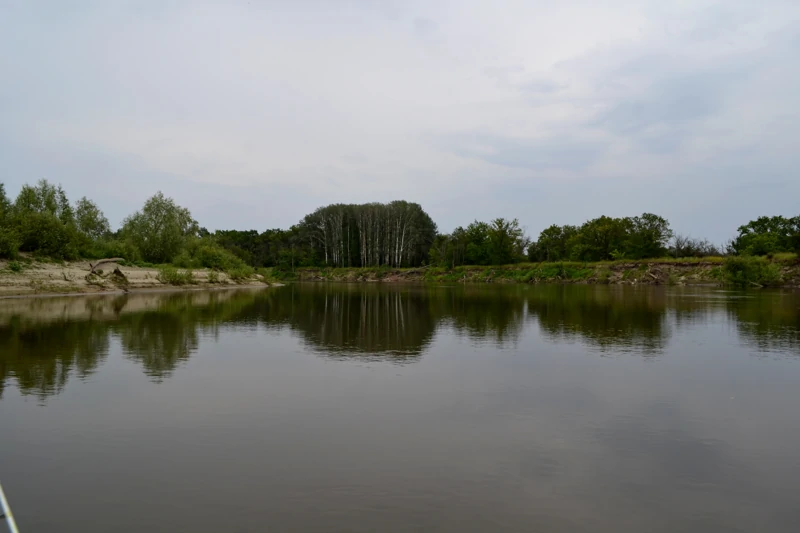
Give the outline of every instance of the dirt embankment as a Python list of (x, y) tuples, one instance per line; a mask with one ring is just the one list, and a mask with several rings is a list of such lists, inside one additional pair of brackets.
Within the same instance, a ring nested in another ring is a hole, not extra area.
[[(472, 283), (564, 283), (654, 285), (722, 285), (728, 281), (724, 272), (722, 259), (711, 261), (672, 261), (581, 263), (533, 263), (499, 266), (468, 266), (452, 268), (429, 267), (405, 269), (373, 268), (298, 268), (291, 279), (302, 281), (382, 282), (422, 281)], [(800, 287), (800, 264), (796, 263), (789, 265), (775, 265), (779, 276), (769, 286)]]
[(222, 272), (212, 272), (206, 269), (193, 270), (191, 280), (179, 286), (162, 282), (159, 278), (160, 271), (155, 268), (146, 268), (123, 266), (113, 263), (103, 265), (93, 274), (89, 262), (84, 261), (64, 263), (18, 262), (0, 261), (0, 297), (56, 294), (118, 292), (180, 288), (187, 289), (245, 286), (265, 286), (267, 281), (258, 275), (246, 280), (234, 280)]

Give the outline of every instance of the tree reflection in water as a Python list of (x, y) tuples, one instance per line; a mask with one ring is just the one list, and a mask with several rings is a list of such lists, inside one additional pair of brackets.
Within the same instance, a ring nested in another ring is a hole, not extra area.
[(97, 369), (108, 354), (113, 340), (117, 339), (125, 357), (139, 364), (153, 381), (166, 379), (207, 340), (217, 339), (221, 330), (288, 328), (313, 352), (336, 359), (363, 358), (404, 364), (416, 361), (427, 350), (439, 329), (476, 342), (502, 345), (518, 343), (526, 328), (536, 324), (548, 342), (577, 341), (604, 352), (628, 352), (646, 356), (661, 354), (673, 331), (717, 318), (734, 322), (743, 341), (759, 352), (781, 351), (794, 355), (800, 354), (800, 297), (794, 293), (760, 291), (747, 293), (650, 287), (478, 285), (307, 284), (261, 290), (215, 291), (0, 301), (0, 397), (12, 379), (21, 393), (42, 398), (61, 392), (71, 378), (84, 379)]

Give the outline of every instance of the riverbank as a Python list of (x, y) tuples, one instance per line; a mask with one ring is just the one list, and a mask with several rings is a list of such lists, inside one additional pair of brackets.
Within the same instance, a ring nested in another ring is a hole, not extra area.
[(465, 266), (452, 268), (430, 267), (401, 269), (383, 268), (299, 268), (292, 272), (283, 274), (279, 279), (290, 281), (380, 282), (448, 282), (471, 283), (565, 283), (638, 285), (717, 285), (736, 284), (750, 286), (800, 287), (800, 262), (795, 258), (788, 260), (772, 260), (757, 258), (734, 258), (711, 257), (695, 259), (668, 259), (637, 261), (623, 261), (588, 263), (567, 262), (557, 263), (524, 263), (500, 266)]
[(141, 267), (121, 265), (113, 263), (105, 264), (93, 273), (89, 261), (63, 262), (29, 261), (0, 261), (0, 298), (8, 297), (65, 294), (84, 294), (184, 289), (203, 289), (270, 285), (262, 275), (255, 274), (251, 277), (234, 279), (228, 274), (207, 269), (190, 270), (159, 267)]
[(749, 287), (800, 287), (800, 263), (796, 257), (779, 259), (710, 257), (698, 259), (669, 259), (588, 263), (567, 262), (557, 263), (524, 263), (500, 266), (482, 266), (399, 268), (298, 268), (293, 271), (263, 270), (248, 277), (234, 277), (224, 272), (206, 269), (186, 270), (167, 266), (155, 267), (140, 267), (109, 263), (92, 273), (90, 263), (86, 261), (66, 262), (33, 261), (15, 262), (0, 261), (0, 298), (19, 296), (204, 289), (275, 285), (281, 281), (320, 282), (373, 282), (528, 283), (642, 285), (737, 285)]

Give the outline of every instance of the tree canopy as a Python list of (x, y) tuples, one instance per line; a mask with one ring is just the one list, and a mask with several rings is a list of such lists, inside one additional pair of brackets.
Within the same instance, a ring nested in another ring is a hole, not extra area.
[(200, 228), (188, 209), (178, 206), (173, 199), (165, 197), (163, 193), (159, 192), (147, 200), (141, 211), (138, 211), (124, 220), (121, 233), (124, 238), (129, 240), (139, 251), (146, 261), (161, 263), (169, 262), (176, 257), (188, 238), (198, 234)]
[[(114, 232), (99, 206), (85, 196), (71, 204), (62, 186), (41, 180), (32, 185), (24, 184), (14, 200), (8, 197), (5, 185), (0, 182), (0, 258), (14, 258), (21, 251), (62, 259), (115, 257), (188, 267), (227, 268), (274, 267), (286, 269), (302, 266), (365, 267), (414, 267), (426, 264), (453, 267), (464, 265), (497, 265), (521, 262), (600, 261), (605, 260), (720, 255), (719, 248), (705, 240), (674, 234), (666, 218), (650, 213), (629, 217), (598, 216), (579, 225), (551, 225), (540, 232), (536, 241), (529, 240), (517, 219), (497, 218), (457, 227), (449, 234), (438, 233), (436, 224), (419, 204), (400, 200), (385, 203), (333, 204), (317, 208), (288, 229), (208, 230), (200, 227), (187, 209), (159, 192), (146, 201), (141, 209), (124, 219), (121, 229)], [(766, 255), (785, 252), (800, 253), (800, 217), (762, 216), (741, 226), (725, 252), (734, 255)]]
[(774, 253), (787, 252), (800, 253), (800, 216), (789, 218), (778, 216), (769, 217), (762, 216), (738, 228), (738, 235), (732, 242), (730, 246), (732, 253), (739, 255), (765, 255)]

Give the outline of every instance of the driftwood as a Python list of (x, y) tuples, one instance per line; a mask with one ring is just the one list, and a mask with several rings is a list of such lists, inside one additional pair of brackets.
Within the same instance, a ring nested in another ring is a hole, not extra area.
[(90, 269), (90, 273), (94, 273), (97, 268), (102, 265), (112, 263), (117, 263), (124, 260), (123, 258), (108, 258), (106, 259), (102, 259), (93, 264), (89, 262)]

